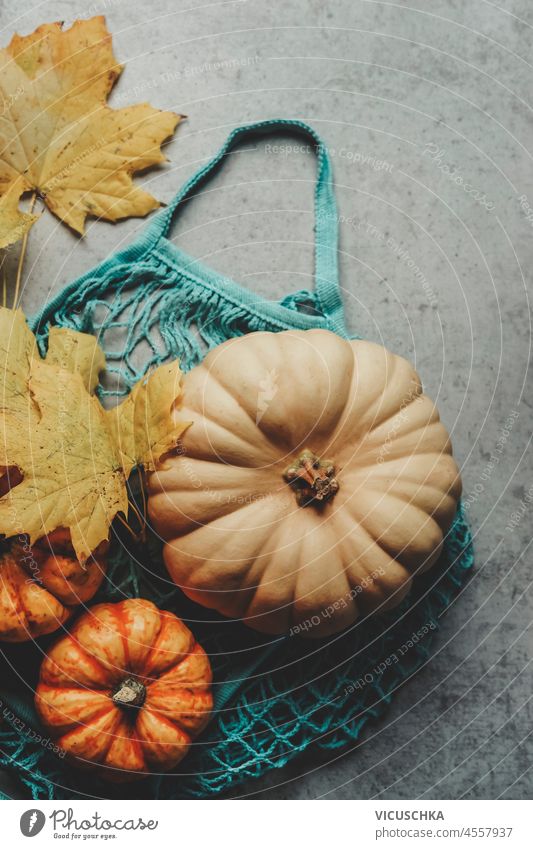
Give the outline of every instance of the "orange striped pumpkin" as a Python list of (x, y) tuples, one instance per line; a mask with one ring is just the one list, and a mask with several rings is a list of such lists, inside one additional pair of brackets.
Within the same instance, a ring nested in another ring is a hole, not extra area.
[(43, 662), (36, 694), (36, 708), (48, 734), (76, 765), (99, 770), (100, 775), (110, 781), (127, 781), (174, 768), (188, 752), (192, 742), (208, 722), (212, 705), (210, 664), (207, 655), (183, 622), (172, 613), (160, 610), (151, 602), (141, 599), (132, 599), (114, 604), (108, 603), (97, 605), (82, 616), (69, 633), (56, 643)]
[(22, 536), (14, 541), (0, 558), (0, 641), (11, 642), (23, 642), (54, 632), (70, 618), (76, 606), (91, 601), (102, 582), (106, 572), (105, 546), (82, 565), (75, 556), (68, 530), (60, 529), (32, 545)]

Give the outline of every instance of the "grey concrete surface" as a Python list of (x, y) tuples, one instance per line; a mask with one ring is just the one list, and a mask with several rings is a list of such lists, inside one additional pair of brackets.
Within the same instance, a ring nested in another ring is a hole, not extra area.
[[(264, 798), (531, 798), (533, 758), (531, 536), (533, 485), (531, 457), (531, 395), (527, 380), (531, 335), (529, 300), (533, 234), (527, 203), (533, 205), (531, 71), (533, 5), (525, 0), (447, 0), (380, 2), (373, 0), (250, 0), (205, 3), (200, 0), (95, 0), (80, 2), (3, 0), (2, 43), (16, 30), (26, 34), (42, 21), (106, 14), (117, 56), (127, 67), (110, 101), (117, 106), (144, 100), (189, 115), (167, 148), (169, 164), (138, 179), (165, 202), (238, 123), (275, 116), (302, 118), (317, 128), (332, 149), (341, 222), (341, 260), (343, 295), (351, 329), (413, 360), (451, 432), (476, 540), (477, 571), (445, 618), (435, 655), (422, 673), (400, 691), (385, 719), (371, 728), (355, 750), (319, 758), (314, 752), (239, 792)], [(185, 210), (172, 235), (187, 250), (269, 298), (312, 284), (312, 220), (313, 156), (304, 152), (272, 153), (261, 141), (231, 159), (205, 195)], [(135, 219), (116, 225), (92, 221), (84, 239), (75, 238), (46, 211), (30, 235), (22, 304), (31, 312), (60, 287), (129, 240), (145, 223)], [(12, 271), (18, 258), (15, 248), (8, 259)]]

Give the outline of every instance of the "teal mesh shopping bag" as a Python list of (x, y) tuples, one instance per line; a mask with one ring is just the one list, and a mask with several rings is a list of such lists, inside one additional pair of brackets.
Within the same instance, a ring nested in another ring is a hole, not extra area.
[[(152, 367), (179, 356), (184, 371), (199, 363), (205, 351), (230, 338), (253, 331), (325, 328), (347, 337), (339, 285), (337, 259), (337, 217), (329, 154), (317, 133), (300, 121), (270, 120), (234, 129), (219, 152), (186, 183), (168, 207), (155, 216), (137, 240), (67, 286), (30, 321), (44, 353), (49, 328), (55, 324), (96, 335), (107, 356), (107, 374), (98, 391), (102, 399), (120, 397)], [(160, 541), (151, 535), (142, 547), (118, 529), (112, 535), (109, 576), (94, 602), (143, 595), (183, 618), (209, 653), (214, 671), (215, 714), (208, 728), (173, 774), (152, 777), (119, 789), (67, 766), (53, 752), (51, 741), (39, 738), (39, 725), (31, 703), (41, 657), (52, 638), (2, 650), (0, 763), (29, 788), (34, 798), (123, 797), (125, 792), (143, 798), (203, 797), (233, 790), (239, 783), (286, 764), (310, 745), (323, 749), (338, 749), (357, 740), (368, 720), (381, 716), (397, 688), (428, 660), (439, 620), (468, 576), (473, 563), (472, 541), (461, 506), (447, 538), (439, 564), (417, 581), (408, 598), (391, 613), (360, 620), (340, 635), (312, 642), (294, 636), (274, 638), (258, 635), (238, 622), (227, 620), (192, 603), (171, 583), (162, 564)], [(279, 302), (265, 300), (185, 254), (168, 239), (170, 228), (184, 200), (189, 199), (242, 139), (274, 131), (289, 131), (305, 136), (316, 149), (318, 160), (315, 200), (316, 233), (314, 290), (294, 292)]]

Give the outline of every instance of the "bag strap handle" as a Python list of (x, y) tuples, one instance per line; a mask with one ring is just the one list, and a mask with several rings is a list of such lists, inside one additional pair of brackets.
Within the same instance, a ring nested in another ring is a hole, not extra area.
[(332, 179), (332, 167), (327, 149), (317, 132), (304, 122), (286, 119), (271, 119), (241, 126), (233, 130), (215, 156), (197, 171), (182, 187), (170, 203), (154, 220), (152, 233), (158, 238), (167, 236), (180, 205), (207, 178), (214, 172), (236, 145), (249, 136), (267, 134), (271, 132), (289, 130), (310, 139), (315, 147), (318, 159), (315, 193), (315, 290), (322, 309), (326, 315), (339, 320), (341, 327), (343, 323), (338, 273), (338, 222), (336, 202)]

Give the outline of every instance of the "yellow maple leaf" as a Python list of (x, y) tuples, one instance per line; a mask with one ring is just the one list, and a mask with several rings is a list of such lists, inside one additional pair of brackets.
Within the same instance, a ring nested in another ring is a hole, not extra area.
[(0, 308), (0, 465), (3, 471), (0, 483), (6, 492), (0, 499), (0, 535), (28, 534), (32, 542), (60, 527), (69, 529), (74, 550), (83, 563), (103, 540), (108, 539), (111, 522), (118, 512), (128, 513), (126, 482), (134, 466), (157, 467), (161, 457), (176, 446), (188, 423), (176, 422), (172, 414), (176, 399), (180, 398), (182, 376), (177, 361), (160, 367), (136, 385), (129, 396), (113, 410), (106, 411), (92, 392), (106, 360), (93, 336), (64, 329), (51, 329), (47, 356), (43, 359), (39, 356), (34, 335), (28, 327), (23, 312)]
[(32, 225), (36, 217), (20, 211), (18, 206), (21, 194), (35, 190), (52, 212), (82, 235), (87, 214), (112, 220), (133, 216), (143, 216), (160, 204), (155, 198), (133, 184), (132, 173), (166, 160), (159, 146), (173, 132), (182, 116), (157, 110), (145, 103), (113, 110), (105, 102), (122, 69), (114, 58), (110, 36), (103, 15), (88, 20), (75, 22), (70, 29), (63, 31), (60, 23), (43, 24), (28, 36), (14, 35), (7, 48), (0, 50), (0, 96), (3, 101), (0, 141), (0, 248), (18, 240)]

